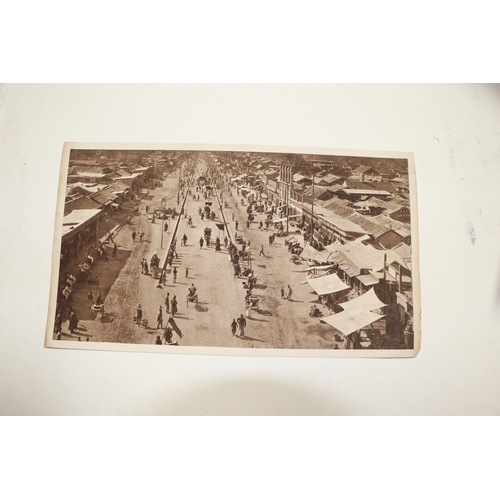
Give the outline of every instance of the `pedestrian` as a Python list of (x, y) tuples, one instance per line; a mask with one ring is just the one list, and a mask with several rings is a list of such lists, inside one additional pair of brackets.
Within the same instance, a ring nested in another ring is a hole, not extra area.
[(250, 226), (250, 220), (247, 220), (246, 225), (246, 226), (249, 230)]
[(292, 294), (292, 290), (290, 286), (291, 285), (288, 285), (288, 289), (287, 298), (289, 300), (291, 300)]
[(167, 325), (165, 329), (163, 337), (164, 339), (165, 344), (169, 344), (172, 342), (173, 332), (171, 328)]
[(164, 232), (167, 232), (168, 230), (168, 224), (166, 221), (164, 227)]
[(93, 300), (93, 294), (91, 290), (90, 290), (87, 296), (87, 297), (91, 304), (94, 302), (92, 302)]
[(141, 261), (141, 273), (144, 274), (144, 265), (145, 261), (144, 257)]
[(238, 229), (239, 223), (237, 222), (239, 221), (235, 221), (235, 226), (236, 232)]
[(203, 238), (201, 237), (199, 241), (200, 249), (201, 250), (202, 250), (204, 242)]
[(139, 303), (136, 309), (136, 322), (139, 327), (140, 325), (142, 320), (142, 316), (143, 312), (140, 304)]
[(69, 317), (69, 323), (68, 327), (71, 334), (75, 333), (74, 332), (78, 327), (78, 321), (75, 310), (73, 309), (72, 308)]
[(230, 327), (231, 328), (231, 332), (233, 336), (236, 336), (236, 332), (238, 325), (235, 319), (233, 319), (233, 320)]
[(115, 242), (113, 249), (112, 254), (113, 259), (114, 258), (116, 258), (117, 254), (117, 246)]
[(283, 287), (281, 287), (281, 299), (284, 299), (285, 297), (285, 292)]
[(176, 283), (177, 277), (177, 269), (175, 266), (173, 269), (173, 282)]
[(187, 266), (185, 272), (185, 277), (187, 278), (189, 277), (188, 273), (189, 275), (189, 269)]
[(144, 274), (149, 275), (149, 269), (148, 264), (146, 259), (144, 259)]
[(102, 292), (99, 292), (99, 293), (96, 299), (96, 305), (101, 305), (103, 302), (103, 296)]
[(269, 246), (273, 245), (272, 244), (272, 233), (269, 237)]
[(226, 249), (228, 245), (228, 239), (226, 235), (224, 238), (224, 245)]
[(161, 328), (163, 329), (163, 321), (162, 306), (160, 305), (158, 314), (157, 319), (157, 325), (156, 329)]
[(132, 238), (135, 243), (136, 234), (137, 234), (134, 230), (132, 233)]
[(158, 345), (162, 345), (162, 342), (161, 337), (162, 336), (158, 335), (157, 334), (155, 344)]
[(246, 321), (242, 313), (238, 319), (237, 318), (238, 327), (239, 325), (240, 338), (243, 338), (244, 336), (244, 330), (246, 326)]
[(260, 248), (259, 256), (261, 256), (261, 255), (265, 257), (263, 245), (261, 245), (261, 250)]
[(170, 314), (170, 301), (169, 294), (168, 292), (165, 298), (165, 310), (167, 314)]
[(61, 312), (58, 312), (55, 319), (54, 328), (54, 332), (57, 336), (56, 339), (59, 340), (60, 340), (60, 334), (62, 330), (62, 317)]
[(171, 313), (172, 317), (175, 316), (175, 315), (178, 311), (177, 307), (177, 303), (176, 296), (174, 295), (171, 302)]
[(140, 242), (144, 241), (143, 240), (143, 236), (144, 234), (141, 230), (139, 233)]

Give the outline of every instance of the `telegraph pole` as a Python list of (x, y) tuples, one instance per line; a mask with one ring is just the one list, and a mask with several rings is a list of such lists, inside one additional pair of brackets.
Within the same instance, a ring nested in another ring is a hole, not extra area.
[(312, 193), (311, 212), (311, 238), (313, 241), (314, 237), (314, 172), (313, 174), (313, 178)]
[(290, 200), (292, 176), (292, 169), (291, 165), (286, 167), (287, 171), (287, 190), (286, 221), (286, 233), (288, 237), (289, 231), (289, 222), (290, 204)]

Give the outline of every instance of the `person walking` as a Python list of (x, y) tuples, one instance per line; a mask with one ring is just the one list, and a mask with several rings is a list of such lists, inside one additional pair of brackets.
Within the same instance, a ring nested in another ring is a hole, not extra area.
[(235, 319), (234, 318), (230, 326), (232, 335), (235, 336), (236, 336), (236, 331), (238, 327), (238, 325)]
[(144, 274), (149, 275), (149, 269), (148, 264), (146, 259), (144, 259)]
[(143, 235), (144, 235), (143, 231), (140, 231), (139, 234), (140, 242), (144, 241), (143, 240)]
[(202, 250), (204, 242), (203, 238), (201, 237), (199, 241), (200, 249), (201, 250)]
[(102, 305), (103, 301), (103, 296), (102, 292), (99, 292), (99, 293), (96, 299), (96, 305)]
[(71, 334), (75, 333), (74, 332), (78, 327), (78, 321), (75, 310), (71, 308), (71, 311), (69, 317), (69, 323), (68, 327)]
[(284, 299), (285, 297), (285, 292), (283, 287), (281, 287), (281, 299)]
[(90, 290), (87, 296), (87, 297), (91, 304), (93, 303), (93, 294), (91, 290)]
[(139, 303), (136, 309), (136, 322), (139, 327), (142, 321), (142, 316), (143, 312), (140, 304)]
[(137, 234), (134, 230), (132, 233), (132, 238), (135, 243), (136, 234)]
[(178, 312), (176, 296), (174, 295), (171, 302), (171, 316), (174, 317), (177, 312)]
[(162, 306), (160, 305), (158, 314), (157, 319), (157, 329), (162, 328), (163, 330), (163, 321)]
[(170, 314), (170, 301), (169, 294), (168, 292), (165, 298), (165, 310), (167, 314)]
[(187, 242), (187, 236), (185, 233), (183, 236), (183, 246), (186, 246)]
[(287, 298), (289, 300), (291, 300), (292, 294), (292, 290), (290, 286), (291, 285), (288, 285), (288, 289)]
[(187, 266), (185, 272), (185, 277), (188, 278), (189, 276), (189, 269)]
[(56, 335), (56, 339), (59, 340), (60, 340), (60, 334), (62, 330), (62, 317), (61, 312), (58, 312), (55, 319), (54, 328), (54, 332)]
[(259, 256), (261, 256), (261, 255), (265, 257), (264, 250), (264, 248), (262, 244), (261, 246), (261, 250), (260, 248)]
[(240, 334), (240, 338), (243, 338), (244, 336), (244, 330), (246, 326), (246, 322), (245, 318), (242, 313), (239, 318), (237, 320), (238, 325)]
[(177, 277), (177, 269), (175, 266), (173, 269), (173, 283), (176, 283)]
[(115, 258), (116, 258), (117, 254), (117, 246), (115, 242), (114, 245), (112, 252), (112, 257)]

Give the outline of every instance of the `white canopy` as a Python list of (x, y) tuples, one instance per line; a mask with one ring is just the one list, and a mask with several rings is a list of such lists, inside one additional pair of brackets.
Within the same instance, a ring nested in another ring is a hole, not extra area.
[(313, 266), (306, 269), (303, 271), (321, 271), (325, 270), (325, 271), (334, 267), (334, 266), (332, 263), (331, 265)]
[(342, 244), (340, 241), (336, 240), (336, 241), (329, 245), (325, 246), (325, 249), (331, 252), (333, 252), (339, 249), (342, 245)]
[(346, 284), (335, 274), (329, 274), (329, 275), (313, 278), (312, 277), (307, 280), (307, 282), (314, 290), (318, 295), (326, 295), (342, 291), (351, 288)]
[(382, 308), (387, 305), (378, 299), (373, 288), (370, 289), (370, 290), (362, 295), (355, 298), (347, 302), (338, 304), (346, 311), (357, 310), (367, 311), (371, 311)]
[(319, 251), (313, 247), (308, 243), (304, 248), (300, 255), (301, 258), (305, 260), (315, 260), (321, 262), (327, 262), (330, 252), (323, 251)]
[(328, 324), (340, 331), (345, 335), (351, 334), (383, 318), (385, 315), (380, 315), (367, 311), (361, 311), (353, 309), (323, 318), (320, 321)]

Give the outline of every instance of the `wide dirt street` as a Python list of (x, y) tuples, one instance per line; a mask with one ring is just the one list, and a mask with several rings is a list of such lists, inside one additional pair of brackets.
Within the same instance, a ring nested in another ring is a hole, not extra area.
[[(258, 278), (253, 294), (260, 298), (259, 309), (251, 312), (243, 338), (232, 336), (230, 328), (231, 321), (244, 313), (245, 291), (242, 278), (233, 278), (233, 270), (223, 243), (225, 234), (215, 226), (222, 221), (216, 197), (197, 200), (190, 194), (187, 198), (184, 211), (193, 218), (193, 227), (188, 227), (188, 218), (181, 218), (177, 236), (177, 256), (172, 265), (178, 269), (177, 282), (173, 283), (173, 274), (169, 272), (166, 285), (158, 289), (158, 280), (141, 273), (141, 260), (146, 257), (148, 264), (154, 251), (164, 260), (161, 248), (167, 249), (175, 221), (168, 219), (168, 232), (162, 231), (162, 220), (149, 221), (144, 206), (159, 207), (162, 198), (167, 197), (167, 207), (177, 207), (178, 174), (165, 178), (162, 187), (150, 192), (150, 196), (142, 201), (140, 214), (132, 218), (132, 223), (123, 226), (114, 239), (119, 248), (117, 258), (113, 260), (109, 251), (110, 261), (96, 263), (96, 272), (100, 277), (99, 287), (83, 287), (78, 291), (77, 312), (80, 321), (78, 332), (82, 340), (142, 344), (154, 344), (157, 335), (162, 335), (163, 330), (157, 328), (157, 315), (161, 304), (163, 312), (163, 327), (169, 318), (165, 311), (165, 295), (176, 296), (179, 311), (174, 318), (182, 333), (182, 339), (175, 332), (173, 340), (184, 346), (206, 346), (229, 347), (330, 349), (336, 344), (331, 327), (308, 316), (311, 303), (318, 300), (309, 285), (300, 283), (305, 279), (306, 264), (296, 265), (289, 261), (290, 256), (283, 238), (277, 238), (272, 246), (268, 245), (271, 230), (259, 229), (259, 222), (264, 220), (264, 215), (257, 215), (248, 229), (245, 223), (248, 215), (235, 194), (226, 190), (221, 194), (229, 206), (224, 211), (230, 233), (234, 237), (236, 221), (239, 225), (237, 232), (250, 242), (251, 264)], [(95, 296), (99, 290), (104, 293), (106, 313), (91, 320), (89, 312), (90, 302), (85, 298), (90, 288)], [(215, 221), (201, 220), (197, 208), (205, 206), (205, 201), (211, 201), (216, 217)], [(136, 325), (133, 320), (137, 304), (141, 305), (148, 323), (146, 327)], [(200, 248), (199, 241), (206, 227), (212, 228), (212, 246)], [(192, 283), (197, 289), (200, 304), (187, 304), (186, 296)], [(292, 289), (291, 300), (281, 299), (280, 290), (290, 285)], [(222, 250), (216, 253), (213, 243), (217, 235), (221, 238)], [(143, 240), (132, 241), (133, 230), (144, 232)], [(208, 167), (202, 157), (198, 161), (197, 170), (201, 172)], [(187, 237), (187, 245), (183, 247), (181, 240), (184, 233)], [(262, 245), (264, 254), (259, 256)], [(68, 331), (65, 323), (63, 330)]]

